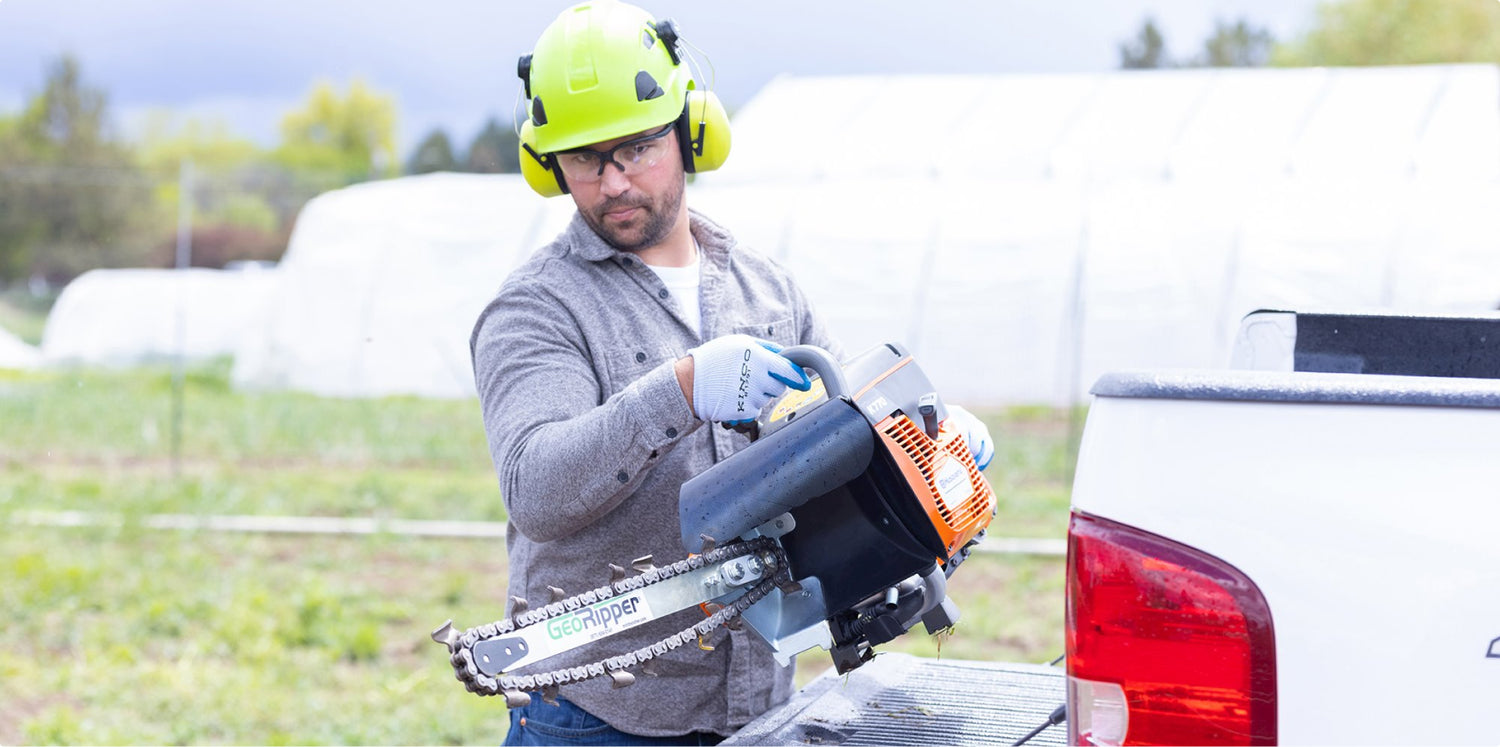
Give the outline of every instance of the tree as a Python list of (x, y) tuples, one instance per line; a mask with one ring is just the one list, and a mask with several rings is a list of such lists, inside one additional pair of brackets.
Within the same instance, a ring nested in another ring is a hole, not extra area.
[(1244, 18), (1231, 24), (1221, 19), (1216, 21), (1215, 33), (1205, 41), (1203, 55), (1193, 62), (1196, 66), (1211, 67), (1262, 67), (1269, 64), (1274, 38), (1267, 29), (1250, 25)]
[(214, 173), (227, 173), (247, 166), (263, 158), (264, 154), (252, 140), (234, 134), (223, 121), (206, 122), (191, 118), (179, 122), (169, 112), (155, 111), (148, 115), (137, 144), (138, 157), (143, 166), (152, 173), (175, 175), (183, 160), (191, 160), (196, 170)]
[(1500, 3), (1489, 0), (1349, 0), (1337, 3), (1327, 2), (1319, 4), (1314, 24), (1304, 36), (1273, 49), (1272, 64), (1286, 66), (1349, 66), (1473, 62), (1500, 63)]
[(465, 160), (465, 170), (478, 173), (516, 173), (520, 172), (519, 153), (519, 139), (513, 128), (502, 127), (496, 119), (491, 118), (469, 146)]
[(375, 177), (395, 175), (399, 167), (395, 151), (397, 112), (394, 98), (378, 92), (357, 80), (350, 85), (347, 93), (342, 95), (328, 82), (319, 83), (310, 94), (303, 107), (286, 115), (281, 124), (282, 143), (275, 152), (276, 160), (291, 169), (318, 174), (344, 184)]
[(0, 280), (11, 281), (36, 274), (62, 281), (93, 267), (139, 265), (150, 250), (144, 232), (150, 213), (150, 184), (127, 148), (110, 136), (106, 93), (85, 83), (78, 61), (65, 55), (48, 65), (43, 91), (31, 99), (21, 114), (0, 126)]
[(456, 171), (458, 167), (448, 135), (440, 127), (432, 131), (419, 145), (407, 163), (406, 174), (420, 174), (441, 171)]
[(225, 124), (190, 119), (182, 123), (174, 122), (169, 114), (157, 112), (149, 118), (138, 146), (138, 156), (144, 168), (158, 180), (153, 265), (172, 266), (176, 260), (176, 226), (182, 163), (191, 162), (193, 174), (193, 218), (191, 263), (200, 267), (221, 267), (234, 260), (274, 260), (285, 250), (293, 211), (278, 210), (272, 203), (276, 187), (263, 178), (265, 154), (251, 141), (233, 134)]
[(1171, 63), (1166, 54), (1164, 38), (1155, 23), (1154, 19), (1148, 16), (1144, 21), (1134, 40), (1119, 45), (1122, 69), (1146, 69), (1170, 67)]

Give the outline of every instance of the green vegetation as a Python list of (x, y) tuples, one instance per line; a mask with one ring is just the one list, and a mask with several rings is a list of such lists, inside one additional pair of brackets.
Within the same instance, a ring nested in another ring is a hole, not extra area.
[(1350, 66), (1452, 63), (1500, 63), (1500, 4), (1490, 0), (1445, 0), (1441, 3), (1421, 0), (1351, 0), (1319, 3), (1315, 22), (1303, 36), (1275, 49), (1272, 62), (1280, 66)]
[(44, 88), (15, 117), (0, 117), (0, 282), (45, 275), (70, 277), (92, 267), (129, 265), (139, 258), (133, 248), (141, 238), (151, 203), (144, 176), (126, 147), (108, 134), (106, 93), (85, 83), (77, 61), (65, 56), (49, 66)]
[(427, 633), (453, 607), (498, 608), (504, 589), (490, 585), (503, 575), (503, 564), (486, 543), (418, 541), (395, 538), (345, 538), (146, 533), (128, 528), (117, 530), (10, 529), (0, 559), (0, 600), (7, 617), (0, 639), (0, 743), (183, 744), (214, 743), (297, 744), (497, 744), (504, 731), (504, 705), (465, 693)]
[(0, 290), (0, 327), (30, 344), (39, 346), (45, 327), (46, 317), (54, 300), (53, 296), (36, 297), (21, 287)]
[[(504, 737), (504, 705), (465, 693), (427, 633), (449, 616), (471, 626), (503, 609), (505, 561), (496, 541), (369, 536), (345, 537), (254, 535), (147, 530), (131, 519), (152, 513), (304, 515), (489, 520), (504, 519), (475, 402), (409, 399), (349, 400), (233, 391), (224, 362), (191, 370), (185, 378), (180, 456), (174, 478), (170, 371), (0, 373), (0, 522), (7, 522), (0, 561), (0, 743), (496, 744)], [(977, 556), (953, 577), (952, 592), (965, 613), (956, 633), (939, 644), (918, 632), (881, 649), (952, 658), (1044, 662), (1062, 652), (1062, 559)], [(1066, 525), (1067, 414), (1023, 409), (983, 414), (997, 437), (998, 456), (988, 472), (1002, 498), (996, 534), (1061, 537)], [(102, 510), (127, 517), (118, 528), (67, 529), (28, 526), (8, 521), (16, 511)], [(828, 667), (825, 653), (803, 655), (802, 682)]]
[(1215, 30), (1203, 43), (1201, 53), (1174, 61), (1168, 53), (1166, 40), (1152, 17), (1146, 17), (1133, 38), (1118, 45), (1121, 69), (1188, 67), (1266, 67), (1365, 66), (1470, 63), (1500, 64), (1500, 4), (1490, 0), (1322, 0), (1305, 28), (1288, 40), (1276, 40), (1268, 30), (1242, 18), (1232, 22), (1216, 18)]
[[(130, 142), (118, 136), (107, 91), (91, 82), (76, 58), (64, 54), (41, 69), (40, 90), (17, 111), (0, 111), (0, 287), (40, 279), (58, 287), (87, 270), (102, 267), (174, 267), (179, 225), (184, 216), (191, 220), (191, 265), (218, 268), (235, 261), (277, 261), (285, 251), (297, 213), (312, 196), (358, 182), (398, 176), (403, 170), (395, 139), (400, 127), (396, 98), (355, 78), (343, 89), (326, 80), (313, 84), (303, 102), (282, 116), (279, 143), (265, 149), (235, 132), (223, 121), (202, 121), (163, 110), (154, 111)], [(490, 173), (518, 171), (517, 137), (512, 127), (491, 119), (460, 154), (442, 130), (434, 130), (405, 164), (408, 174), (444, 170)], [(185, 186), (191, 210), (183, 213)]]
[(282, 144), (274, 156), (288, 166), (298, 168), (311, 166), (313, 170), (370, 176), (393, 176), (398, 173), (395, 143), (397, 118), (395, 98), (375, 91), (360, 81), (352, 83), (346, 95), (341, 95), (330, 82), (323, 81), (314, 87), (304, 109), (287, 114), (282, 121)]

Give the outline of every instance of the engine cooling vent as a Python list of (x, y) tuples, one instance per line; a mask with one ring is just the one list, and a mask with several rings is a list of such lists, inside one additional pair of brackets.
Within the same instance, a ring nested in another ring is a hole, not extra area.
[[(995, 506), (995, 497), (987, 482), (982, 477), (967, 446), (961, 437), (947, 432), (940, 433), (938, 443), (930, 439), (907, 417), (897, 416), (889, 419), (884, 432), (887, 437), (910, 458), (922, 475), (934, 500), (936, 510), (951, 530), (960, 531), (978, 522), (984, 525)], [(949, 484), (946, 476), (938, 475), (935, 467), (940, 450), (963, 467), (967, 485), (956, 486)]]

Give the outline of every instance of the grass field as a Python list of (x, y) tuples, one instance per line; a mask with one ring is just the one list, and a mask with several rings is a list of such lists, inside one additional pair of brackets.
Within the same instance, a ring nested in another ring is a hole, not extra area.
[[(223, 534), (145, 530), (130, 518), (153, 513), (297, 515), (482, 520), (504, 520), (475, 402), (408, 399), (336, 400), (293, 394), (248, 394), (231, 391), (223, 362), (190, 371), (184, 382), (180, 439), (174, 439), (172, 379), (169, 371), (0, 373), (0, 674), (0, 743), (496, 744), (504, 737), (504, 705), (464, 693), (428, 632), (449, 616), (471, 625), (501, 614), (506, 561), (497, 541), (480, 540)], [(918, 632), (883, 649), (956, 658), (1044, 662), (1062, 652), (1062, 560), (979, 555), (955, 575), (950, 591), (965, 612), (956, 634), (938, 645)], [(1068, 419), (1064, 412), (1022, 409), (982, 414), (997, 437), (998, 455), (988, 474), (1002, 501), (994, 532), (1006, 536), (1062, 537), (1067, 511)], [(119, 527), (70, 529), (23, 526), (10, 520), (14, 511), (102, 510), (127, 517)], [(817, 652), (801, 657), (803, 682), (826, 667), (827, 655)]]

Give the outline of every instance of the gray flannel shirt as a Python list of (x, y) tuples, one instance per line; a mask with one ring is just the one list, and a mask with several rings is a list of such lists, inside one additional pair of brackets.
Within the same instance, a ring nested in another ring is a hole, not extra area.
[[(702, 340), (693, 333), (677, 303), (655, 273), (634, 256), (608, 247), (577, 214), (561, 235), (512, 273), (480, 316), (471, 337), (471, 350), (488, 441), (508, 514), (509, 593), (544, 604), (549, 584), (575, 594), (608, 582), (607, 563), (624, 564), (649, 553), (661, 564), (683, 559), (677, 508), (680, 484), (749, 444), (744, 436), (695, 418), (676, 380), (672, 363), (704, 340), (731, 333), (745, 333), (784, 345), (815, 344), (840, 353), (799, 289), (780, 265), (737, 244), (729, 233), (697, 212), (690, 212), (690, 228), (701, 249)], [(659, 660), (659, 679), (641, 675), (632, 687), (612, 691), (607, 678), (564, 687), (561, 694), (621, 731), (654, 737), (706, 730), (726, 735), (790, 696), (793, 667), (778, 667), (766, 645), (747, 627), (739, 633), (721, 628), (711, 636), (712, 653), (685, 646)], [(656, 641), (704, 618), (696, 607), (537, 666), (548, 670), (631, 650)]]

